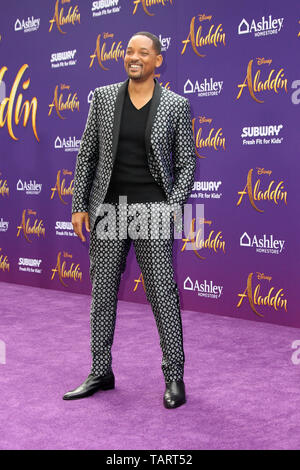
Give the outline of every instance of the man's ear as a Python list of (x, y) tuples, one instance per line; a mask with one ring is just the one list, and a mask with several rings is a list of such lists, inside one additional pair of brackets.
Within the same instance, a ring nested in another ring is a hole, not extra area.
[(156, 66), (157, 68), (161, 66), (163, 62), (163, 58), (162, 54), (158, 54), (156, 60)]

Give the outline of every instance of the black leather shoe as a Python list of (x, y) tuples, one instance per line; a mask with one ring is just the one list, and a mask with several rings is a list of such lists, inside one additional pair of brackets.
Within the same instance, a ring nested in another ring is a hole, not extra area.
[(86, 397), (93, 395), (96, 391), (101, 390), (107, 390), (115, 388), (115, 378), (113, 373), (105, 376), (96, 376), (92, 374), (89, 374), (86, 380), (80, 386), (75, 389), (71, 391), (66, 393), (63, 397), (64, 400), (69, 400), (78, 399)]
[(179, 381), (176, 381), (166, 382), (166, 390), (165, 392), (163, 401), (165, 408), (175, 408), (180, 406), (186, 402), (185, 387), (183, 380)]

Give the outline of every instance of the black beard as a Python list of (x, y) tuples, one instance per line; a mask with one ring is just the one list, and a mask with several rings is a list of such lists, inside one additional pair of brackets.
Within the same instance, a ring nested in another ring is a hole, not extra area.
[(131, 77), (130, 72), (128, 72), (128, 77), (132, 80), (136, 80), (136, 81), (141, 79), (142, 77), (142, 73), (138, 76), (134, 76), (136, 75), (132, 76)]

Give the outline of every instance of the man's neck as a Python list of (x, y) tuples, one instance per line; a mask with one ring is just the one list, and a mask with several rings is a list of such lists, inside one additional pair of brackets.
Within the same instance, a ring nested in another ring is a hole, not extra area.
[(140, 82), (136, 80), (129, 79), (128, 88), (129, 94), (131, 95), (140, 96), (147, 95), (145, 96), (152, 95), (154, 90), (155, 84), (154, 78), (150, 77), (147, 81)]

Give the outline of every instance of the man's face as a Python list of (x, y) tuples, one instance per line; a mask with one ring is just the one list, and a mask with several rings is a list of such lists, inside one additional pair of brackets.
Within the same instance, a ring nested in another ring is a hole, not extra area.
[(124, 62), (125, 69), (130, 79), (138, 81), (146, 81), (150, 76), (154, 76), (155, 68), (160, 66), (162, 62), (162, 55), (157, 53), (153, 47), (153, 43), (151, 39), (145, 36), (139, 35), (132, 37), (129, 42), (126, 51)]

